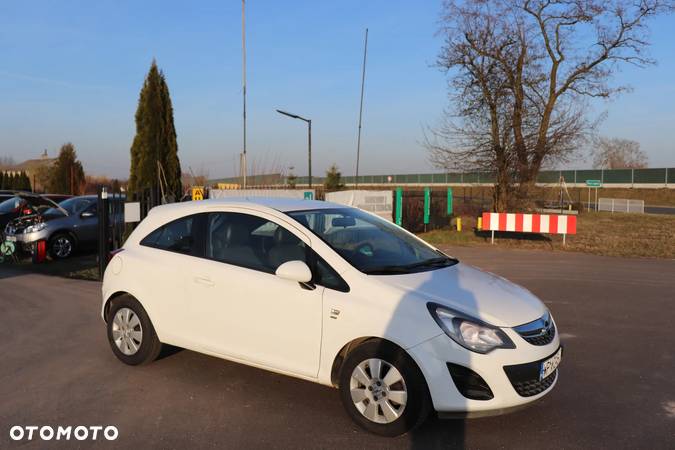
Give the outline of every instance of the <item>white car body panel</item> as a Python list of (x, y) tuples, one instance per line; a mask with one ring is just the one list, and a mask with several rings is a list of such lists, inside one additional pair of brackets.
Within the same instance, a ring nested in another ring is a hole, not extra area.
[[(129, 293), (140, 301), (150, 317), (160, 341), (211, 355), (332, 386), (331, 371), (340, 350), (351, 341), (366, 337), (384, 338), (406, 350), (419, 366), (427, 381), (436, 411), (498, 411), (531, 402), (550, 392), (550, 388), (533, 397), (521, 397), (515, 391), (505, 374), (502, 366), (537, 361), (552, 354), (560, 345), (557, 333), (550, 345), (538, 346), (529, 344), (510, 328), (540, 318), (546, 311), (544, 305), (530, 292), (501, 278), (460, 263), (446, 268), (404, 275), (366, 275), (353, 267), (324, 242), (285, 213), (293, 210), (346, 207), (322, 202), (284, 199), (246, 200), (200, 201), (156, 207), (139, 225), (106, 270), (102, 289), (102, 315), (105, 319), (106, 302), (117, 293)], [(152, 231), (171, 220), (196, 213), (214, 211), (244, 212), (276, 222), (305, 242), (341, 275), (351, 289), (346, 293), (318, 286), (313, 290), (305, 290), (296, 282), (282, 279), (274, 275), (210, 260), (142, 246), (138, 243)], [(433, 319), (426, 306), (429, 301), (442, 304), (501, 328), (516, 344), (516, 349), (497, 349), (487, 354), (479, 354), (467, 350), (448, 337)], [(495, 398), (488, 401), (469, 400), (458, 392), (446, 366), (447, 361), (470, 367), (485, 379), (495, 393)]]
[(541, 301), (527, 290), (500, 277), (465, 264), (461, 263), (454, 266), (436, 270), (395, 276), (385, 276), (393, 284), (408, 292), (414, 292), (430, 301), (442, 304), (493, 325), (511, 327), (535, 320), (542, 316), (546, 310)]

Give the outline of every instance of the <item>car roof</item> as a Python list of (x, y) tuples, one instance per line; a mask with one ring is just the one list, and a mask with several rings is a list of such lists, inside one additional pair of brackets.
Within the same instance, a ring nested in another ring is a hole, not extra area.
[(186, 202), (163, 205), (153, 209), (161, 209), (165, 211), (171, 209), (194, 208), (197, 204), (205, 207), (222, 206), (243, 206), (250, 207), (252, 206), (265, 207), (286, 213), (295, 211), (325, 209), (344, 208), (348, 206), (335, 203), (315, 200), (295, 199), (291, 198), (269, 197), (229, 197), (226, 198), (202, 200), (194, 202)]
[(74, 196), (63, 200), (78, 199), (97, 199), (98, 197), (97, 195), (89, 194), (88, 195)]

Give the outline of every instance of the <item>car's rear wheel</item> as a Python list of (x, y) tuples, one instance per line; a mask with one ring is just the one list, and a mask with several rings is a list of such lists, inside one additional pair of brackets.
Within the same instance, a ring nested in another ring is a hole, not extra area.
[(410, 431), (425, 421), (431, 409), (431, 402), (424, 376), (414, 362), (405, 351), (386, 341), (372, 340), (361, 345), (347, 355), (340, 373), (340, 395), (344, 406), (353, 421), (368, 431), (385, 436), (396, 436)]
[(66, 233), (59, 233), (52, 237), (49, 242), (49, 251), (52, 258), (57, 259), (65, 259), (71, 256), (75, 248), (75, 242), (72, 236)]
[(133, 365), (145, 364), (157, 359), (162, 349), (162, 345), (146, 312), (139, 302), (134, 298), (128, 295), (124, 295), (114, 299), (108, 313), (107, 320), (107, 335), (112, 350), (116, 357), (126, 364)]

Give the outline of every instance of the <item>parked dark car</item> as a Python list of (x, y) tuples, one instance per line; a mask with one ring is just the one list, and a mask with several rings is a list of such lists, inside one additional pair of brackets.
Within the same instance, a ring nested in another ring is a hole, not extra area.
[(55, 259), (66, 259), (77, 249), (94, 247), (97, 241), (98, 220), (97, 201), (97, 195), (71, 197), (57, 205), (52, 202), (52, 207), (41, 209), (34, 214), (23, 215), (10, 221), (5, 228), (5, 239), (17, 243), (21, 250), (25, 252), (33, 252), (38, 241), (46, 240), (49, 253)]
[[(35, 215), (57, 206), (57, 202), (46, 196), (22, 192), (12, 192), (10, 196), (0, 203), (0, 230), (4, 230), (5, 226), (14, 219), (24, 216)], [(1, 191), (4, 192), (11, 192), (9, 191)]]

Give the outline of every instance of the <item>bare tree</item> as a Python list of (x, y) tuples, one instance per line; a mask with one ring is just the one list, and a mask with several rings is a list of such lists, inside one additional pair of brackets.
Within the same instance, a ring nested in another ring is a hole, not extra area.
[(15, 160), (10, 156), (1, 156), (0, 159), (0, 170), (6, 170), (11, 168), (15, 166)]
[(600, 137), (596, 139), (594, 151), (592, 152), (594, 168), (609, 169), (638, 168), (646, 168), (648, 164), (648, 158), (645, 152), (641, 150), (638, 142), (626, 139)]
[(446, 0), (442, 19), (445, 41), (437, 65), (448, 72), (453, 112), (446, 114), (446, 121), (426, 138), (432, 164), (442, 168), (482, 169), (496, 173), (495, 206), (498, 211), (525, 202), (541, 167), (571, 159), (582, 142), (590, 137), (595, 125), (584, 113), (587, 100), (594, 97), (609, 98), (627, 88), (610, 85), (611, 77), (622, 63), (644, 66), (654, 63), (645, 53), (647, 46), (645, 21), (652, 16), (673, 10), (671, 0), (463, 0)]

